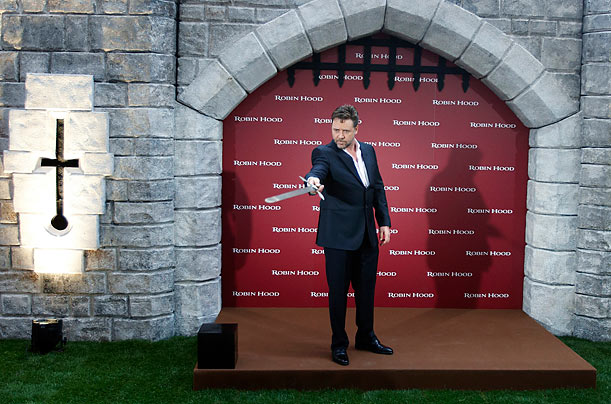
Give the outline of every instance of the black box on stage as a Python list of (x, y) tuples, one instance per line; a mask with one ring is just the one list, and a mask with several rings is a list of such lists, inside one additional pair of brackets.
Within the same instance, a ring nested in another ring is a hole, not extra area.
[(62, 319), (38, 319), (32, 321), (31, 351), (43, 354), (47, 353), (54, 349), (62, 340), (63, 335), (62, 326)]
[(234, 323), (208, 323), (202, 325), (199, 330), (197, 338), (198, 342), (198, 369), (234, 369), (236, 365), (238, 357), (238, 335), (237, 328), (238, 324)]

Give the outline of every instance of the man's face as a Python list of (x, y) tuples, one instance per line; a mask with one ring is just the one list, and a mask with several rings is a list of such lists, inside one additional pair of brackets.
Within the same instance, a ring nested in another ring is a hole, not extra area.
[(339, 149), (344, 149), (351, 146), (358, 131), (358, 128), (353, 126), (353, 121), (350, 119), (342, 120), (336, 117), (332, 122), (332, 136), (333, 140), (336, 144)]

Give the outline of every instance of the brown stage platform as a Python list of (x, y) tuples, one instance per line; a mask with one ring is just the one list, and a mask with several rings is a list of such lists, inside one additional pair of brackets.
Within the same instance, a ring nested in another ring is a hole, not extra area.
[[(391, 356), (378, 355), (349, 348), (350, 365), (345, 367), (332, 363), (330, 356), (330, 329), (327, 308), (224, 308), (217, 319), (218, 323), (238, 323), (239, 356), (236, 369), (222, 370), (194, 368), (194, 390), (210, 388), (265, 389), (302, 389), (355, 388), (364, 390), (421, 388), (426, 389), (508, 389), (595, 388), (597, 370), (523, 312), (518, 310), (411, 309), (399, 308), (376, 308), (376, 332), (382, 342), (394, 348), (395, 354)], [(347, 318), (347, 330), (350, 337), (354, 335), (354, 310), (350, 309)]]

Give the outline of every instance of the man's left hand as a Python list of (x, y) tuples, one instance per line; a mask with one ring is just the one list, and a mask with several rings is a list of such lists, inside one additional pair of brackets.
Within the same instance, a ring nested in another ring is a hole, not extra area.
[(382, 246), (389, 243), (390, 241), (390, 230), (389, 226), (381, 226), (379, 229), (379, 238), (380, 246)]

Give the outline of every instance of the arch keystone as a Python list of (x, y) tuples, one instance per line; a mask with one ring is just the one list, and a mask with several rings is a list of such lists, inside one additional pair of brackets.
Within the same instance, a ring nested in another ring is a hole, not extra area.
[(441, 0), (424, 1), (418, 0), (387, 0), (387, 9), (384, 26), (384, 31), (390, 34), (417, 44), (422, 39)]
[(386, 8), (386, 0), (338, 0), (344, 17), (349, 41), (372, 34), (380, 31), (383, 27)]
[(347, 32), (342, 13), (339, 4), (336, 0), (314, 0), (298, 8), (298, 13), (304, 26), (312, 47), (315, 52), (320, 52), (343, 43), (347, 41)]

